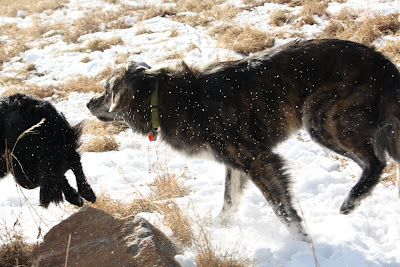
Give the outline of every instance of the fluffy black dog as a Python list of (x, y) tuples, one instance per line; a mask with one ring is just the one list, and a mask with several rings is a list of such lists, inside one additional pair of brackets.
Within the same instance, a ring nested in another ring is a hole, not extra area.
[[(0, 99), (0, 152), (2, 156), (0, 160), (0, 177), (4, 177), (7, 173), (11, 172), (19, 185), (30, 190), (40, 186), (40, 204), (46, 208), (51, 202), (58, 203), (63, 201), (63, 193), (67, 201), (78, 206), (83, 206), (83, 198), (95, 203), (96, 197), (86, 179), (81, 166), (80, 157), (77, 150), (81, 133), (81, 124), (71, 127), (63, 115), (58, 112), (50, 103), (22, 94), (16, 94)], [(73, 171), (76, 177), (78, 188), (78, 192), (70, 186), (64, 174), (69, 168)]]

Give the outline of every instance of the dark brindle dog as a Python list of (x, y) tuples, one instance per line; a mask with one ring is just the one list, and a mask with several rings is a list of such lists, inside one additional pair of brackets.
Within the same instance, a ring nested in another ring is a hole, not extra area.
[(217, 160), (226, 165), (225, 199), (222, 216), (236, 210), (240, 194), (248, 178), (258, 187), (272, 207), (276, 214), (292, 234), (303, 240), (308, 240), (307, 234), (293, 205), (289, 186), (290, 180), (285, 170), (285, 163), (281, 156), (273, 152), (274, 148), (303, 126), (316, 142), (340, 154), (352, 159), (360, 165), (363, 171), (359, 181), (351, 190), (340, 209), (341, 213), (348, 214), (357, 207), (362, 199), (369, 195), (378, 182), (385, 164), (385, 151), (399, 162), (400, 74), (388, 58), (368, 47), (357, 43), (338, 40), (310, 40), (294, 42), (238, 61), (214, 64), (203, 72), (194, 72), (185, 67), (152, 69), (147, 66), (134, 63), (129, 64), (126, 69), (117, 69), (108, 78), (102, 95), (94, 97), (88, 104), (90, 111), (102, 121), (124, 120), (137, 132), (146, 135), (152, 132), (159, 122), (162, 139), (178, 150), (194, 154), (203, 151), (210, 151)]

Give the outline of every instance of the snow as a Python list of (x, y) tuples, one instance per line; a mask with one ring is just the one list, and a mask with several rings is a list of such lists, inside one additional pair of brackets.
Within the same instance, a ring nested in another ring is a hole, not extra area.
[[(224, 181), (224, 166), (206, 159), (190, 158), (171, 150), (167, 145), (156, 142), (150, 143), (146, 137), (138, 136), (128, 129), (116, 137), (121, 146), (118, 151), (98, 153), (82, 153), (82, 163), (89, 181), (97, 194), (105, 190), (115, 199), (130, 201), (139, 193), (145, 195), (149, 192), (148, 185), (156, 176), (148, 171), (157, 160), (156, 152), (161, 153), (161, 158), (167, 162), (169, 170), (175, 173), (183, 173), (186, 168), (190, 172), (181, 181), (192, 190), (189, 196), (176, 200), (180, 207), (194, 220), (200, 218), (209, 232), (213, 246), (230, 251), (238, 250), (240, 256), (254, 259), (254, 266), (315, 266), (315, 261), (311, 248), (305, 243), (294, 241), (272, 210), (257, 188), (251, 184), (247, 188), (238, 211), (233, 215), (231, 223), (225, 227), (215, 225), (212, 221), (222, 208)], [(277, 150), (287, 161), (293, 180), (293, 192), (295, 196), (295, 206), (300, 210), (315, 244), (315, 253), (320, 266), (400, 266), (400, 206), (398, 188), (390, 184), (379, 184), (373, 192), (353, 214), (339, 215), (339, 207), (361, 173), (361, 169), (350, 159), (345, 166), (334, 157), (334, 153), (328, 151), (311, 141), (308, 135), (302, 131), (279, 146)], [(107, 66), (116, 67), (115, 61), (119, 54), (130, 53), (129, 60), (144, 61), (150, 65), (161, 63), (167, 54), (182, 53), (184, 62), (196, 67), (215, 61), (241, 57), (236, 52), (220, 48), (215, 40), (201, 27), (192, 27), (168, 18), (158, 17), (139, 22), (136, 17), (129, 17), (125, 20), (131, 24), (132, 28), (88, 34), (80, 38), (78, 44), (68, 44), (60, 39), (46, 46), (38, 46), (23, 53), (20, 57), (4, 64), (1, 74), (10, 76), (21, 67), (21, 63), (34, 63), (37, 71), (44, 75), (31, 77), (28, 82), (34, 84), (53, 84), (80, 74), (93, 77)], [(50, 228), (78, 210), (67, 203), (58, 206), (52, 205), (47, 209), (39, 207), (39, 189), (25, 190), (17, 186), (10, 175), (0, 181), (0, 225), (11, 229), (17, 220), (25, 236), (33, 241), (40, 240)], [(48, 99), (63, 113), (72, 125), (84, 120), (95, 120), (86, 107), (86, 102), (95, 95), (91, 93), (85, 94), (74, 92), (65, 100), (56, 103), (52, 97)], [(328, 13), (335, 14), (345, 7), (369, 14), (400, 12), (400, 2), (372, 0), (366, 1), (350, 0), (345, 3), (329, 2)], [(67, 6), (67, 10), (58, 11), (51, 15), (39, 14), (46, 20), (75, 19), (85, 15), (85, 8), (100, 7), (104, 9), (112, 9), (110, 5), (98, 0), (85, 1), (73, 0)], [(269, 12), (277, 8), (277, 4), (268, 3), (263, 6), (240, 13), (235, 20), (242, 25), (249, 24), (266, 30), (272, 28), (269, 24)], [(120, 36), (125, 43), (100, 52), (70, 52), (94, 38), (108, 39), (114, 36)], [(185, 267), (195, 266), (196, 250), (188, 248), (175, 258)], [(18, 11), (18, 18), (0, 18), (0, 24), (14, 22), (23, 27), (29, 27), (33, 21), (24, 11)], [(163, 229), (162, 219), (157, 213), (143, 213), (141, 215)], [(323, 24), (303, 27), (302, 31), (309, 37), (322, 30)], [(74, 175), (70, 171), (66, 174), (72, 186), (76, 186)], [(151, 29), (152, 33), (136, 35), (139, 29)], [(87, 56), (91, 59), (87, 64), (80, 61)], [(179, 33), (176, 37), (170, 37), (170, 33), (175, 30)], [(282, 43), (289, 40), (283, 39), (277, 42)], [(240, 0), (230, 2), (240, 4)], [(188, 49), (194, 44), (196, 49)]]

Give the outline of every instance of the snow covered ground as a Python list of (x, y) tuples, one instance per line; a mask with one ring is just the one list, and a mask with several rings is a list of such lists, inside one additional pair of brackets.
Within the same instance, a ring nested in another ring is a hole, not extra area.
[[(175, 200), (193, 219), (201, 218), (209, 231), (213, 245), (223, 251), (238, 250), (241, 256), (254, 259), (254, 266), (315, 266), (315, 261), (311, 248), (305, 243), (293, 241), (283, 225), (279, 221), (260, 192), (251, 184), (246, 190), (239, 210), (233, 217), (230, 225), (224, 228), (211, 223), (222, 207), (224, 176), (223, 166), (204, 159), (188, 158), (157, 142), (150, 143), (146, 137), (136, 135), (129, 129), (116, 136), (121, 145), (118, 151), (98, 153), (82, 153), (82, 163), (90, 184), (98, 193), (105, 189), (114, 198), (128, 202), (139, 192), (145, 195), (149, 190), (147, 185), (154, 180), (156, 174), (148, 172), (150, 165), (157, 161), (156, 151), (161, 151), (163, 160), (167, 161), (170, 171), (182, 174), (187, 169), (186, 177), (180, 180), (192, 190), (188, 196)], [(345, 164), (336, 158), (334, 153), (325, 150), (310, 140), (303, 131), (276, 148), (288, 162), (293, 178), (293, 188), (297, 208), (301, 211), (315, 244), (315, 253), (320, 266), (400, 266), (400, 201), (397, 186), (389, 183), (378, 185), (371, 196), (364, 200), (359, 208), (351, 215), (339, 215), (339, 208), (346, 195), (357, 180), (361, 172), (360, 168), (350, 160)], [(13, 77), (25, 63), (34, 63), (41, 75), (28, 77), (31, 84), (56, 84), (77, 74), (93, 77), (107, 66), (116, 67), (116, 60), (119, 54), (130, 53), (130, 60), (145, 61), (150, 65), (162, 61), (167, 53), (181, 53), (188, 65), (197, 66), (217, 60), (240, 58), (239, 54), (219, 47), (216, 40), (208, 35), (203, 27), (193, 27), (162, 16), (139, 22), (134, 16), (123, 19), (133, 27), (89, 34), (79, 38), (79, 44), (67, 44), (57, 35), (50, 36), (56, 39), (46, 46), (38, 46), (25, 52), (19, 57), (4, 63), (0, 74)], [(39, 207), (39, 190), (24, 190), (17, 186), (10, 175), (0, 181), (0, 228), (12, 229), (17, 221), (24, 234), (32, 241), (39, 239), (53, 226), (76, 211), (68, 204), (58, 206), (52, 205), (47, 210)], [(85, 119), (94, 120), (85, 106), (94, 93), (71, 93), (67, 100), (57, 101), (56, 97), (47, 99), (55, 104), (56, 108), (65, 114), (72, 125)], [(370, 16), (379, 12), (383, 14), (400, 12), (400, 1), (370, 0), (366, 1), (350, 0), (345, 3), (329, 3), (328, 11), (334, 13), (349, 7)], [(83, 1), (71, 0), (65, 8), (48, 15), (40, 14), (42, 20), (54, 21), (61, 18), (74, 19), (85, 15), (85, 7), (102, 6), (104, 10), (113, 6), (97, 0)], [(260, 7), (238, 14), (235, 20), (244, 25), (248, 23), (257, 27), (268, 28), (268, 13), (279, 5), (267, 3)], [(123, 44), (114, 46), (104, 51), (70, 52), (94, 38), (109, 38), (114, 36), (122, 37)], [(322, 19), (319, 24), (303, 26), (301, 30), (309, 39), (322, 30), (326, 24)], [(189, 248), (177, 258), (184, 266), (194, 266), (195, 251)], [(12, 21), (22, 25), (31, 25), (30, 16), (0, 17), (0, 24)], [(168, 233), (158, 214), (144, 213), (143, 216)], [(136, 35), (143, 27), (152, 29), (151, 33)], [(73, 173), (67, 172), (70, 183), (75, 186)], [(178, 35), (171, 38), (171, 31), (178, 31)], [(198, 48), (191, 50), (187, 48), (193, 44)], [(90, 61), (81, 61), (85, 57), (89, 57)], [(281, 39), (278, 44), (289, 40)], [(377, 45), (385, 41), (377, 40)], [(232, 0), (232, 4), (241, 4)]]

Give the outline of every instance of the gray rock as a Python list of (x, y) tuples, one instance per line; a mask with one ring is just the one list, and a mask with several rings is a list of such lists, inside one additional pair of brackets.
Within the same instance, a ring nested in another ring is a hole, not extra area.
[[(45, 236), (43, 241), (38, 248), (34, 250), (32, 254), (34, 265), (42, 267), (49, 266), (53, 267), (58, 266), (65, 266), (67, 251), (68, 250), (68, 266), (83, 266), (88, 267), (92, 266), (96, 267), (107, 266), (136, 266), (140, 267), (151, 266), (180, 266), (174, 258), (177, 252), (171, 241), (159, 230), (153, 226), (146, 220), (138, 216), (131, 216), (120, 219), (114, 217), (100, 210), (87, 206), (79, 211), (51, 229)], [(68, 245), (69, 235), (71, 235), (69, 250)]]

